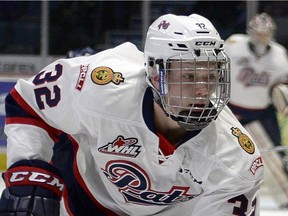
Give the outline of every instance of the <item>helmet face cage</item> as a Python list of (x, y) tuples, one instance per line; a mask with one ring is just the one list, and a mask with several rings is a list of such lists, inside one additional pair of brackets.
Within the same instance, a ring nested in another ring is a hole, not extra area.
[(187, 130), (198, 130), (207, 126), (210, 122), (216, 118), (227, 103), (230, 97), (230, 64), (229, 59), (226, 54), (222, 51), (216, 54), (215, 50), (205, 50), (199, 57), (195, 53), (187, 54), (182, 54), (169, 58), (165, 63), (165, 69), (158, 72), (161, 74), (159, 79), (160, 93), (160, 98), (163, 109), (167, 115), (178, 122), (178, 124)]
[[(212, 120), (216, 119), (220, 112), (227, 103), (230, 96), (230, 61), (223, 49), (224, 42), (220, 37), (217, 31), (209, 20), (199, 15), (195, 14), (188, 16), (179, 16), (168, 14), (157, 19), (148, 29), (144, 51), (144, 55), (146, 59), (147, 73), (147, 81), (154, 91), (154, 99), (171, 119), (177, 121), (179, 125), (187, 130), (198, 130), (207, 126)], [(158, 76), (158, 82), (156, 86), (151, 80), (154, 76)]]

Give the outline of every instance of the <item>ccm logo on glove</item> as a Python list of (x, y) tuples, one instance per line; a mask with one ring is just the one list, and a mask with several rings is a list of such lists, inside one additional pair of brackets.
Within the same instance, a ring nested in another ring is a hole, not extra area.
[(17, 167), (7, 170), (4, 174), (5, 183), (7, 187), (14, 186), (31, 185), (35, 185), (43, 187), (52, 191), (60, 197), (62, 196), (62, 193), (64, 188), (64, 184), (62, 179), (54, 174), (46, 170), (38, 168), (21, 166), (22, 167)]

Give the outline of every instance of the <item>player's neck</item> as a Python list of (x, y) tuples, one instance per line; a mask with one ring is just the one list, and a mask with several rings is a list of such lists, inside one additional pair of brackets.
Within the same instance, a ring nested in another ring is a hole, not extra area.
[(254, 54), (257, 58), (260, 58), (268, 53), (271, 48), (271, 46), (269, 44), (265, 46), (265, 45), (262, 46), (258, 45), (260, 46), (256, 46), (251, 42), (249, 42), (249, 47), (250, 49)]
[(154, 121), (157, 132), (161, 133), (170, 143), (176, 146), (186, 133), (186, 130), (180, 127), (177, 122), (166, 116), (166, 115), (162, 109), (158, 104), (154, 102)]

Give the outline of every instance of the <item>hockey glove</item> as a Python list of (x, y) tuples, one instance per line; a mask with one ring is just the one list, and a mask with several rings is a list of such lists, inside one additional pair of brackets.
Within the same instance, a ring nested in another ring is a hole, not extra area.
[(0, 216), (31, 216), (29, 215), (38, 216), (59, 216), (60, 208), (60, 202), (64, 185), (57, 170), (51, 165), (45, 162), (37, 160), (19, 161), (2, 174), (7, 188), (3, 192), (0, 201)]

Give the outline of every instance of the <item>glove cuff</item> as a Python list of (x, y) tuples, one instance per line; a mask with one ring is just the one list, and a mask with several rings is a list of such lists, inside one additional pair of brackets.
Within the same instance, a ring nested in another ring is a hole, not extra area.
[(3, 172), (3, 176), (6, 186), (6, 187), (17, 186), (39, 186), (47, 189), (53, 192), (61, 199), (64, 187), (64, 183), (62, 179), (57, 175), (54, 173), (41, 168), (28, 166), (18, 166), (8, 169), (4, 174)]

